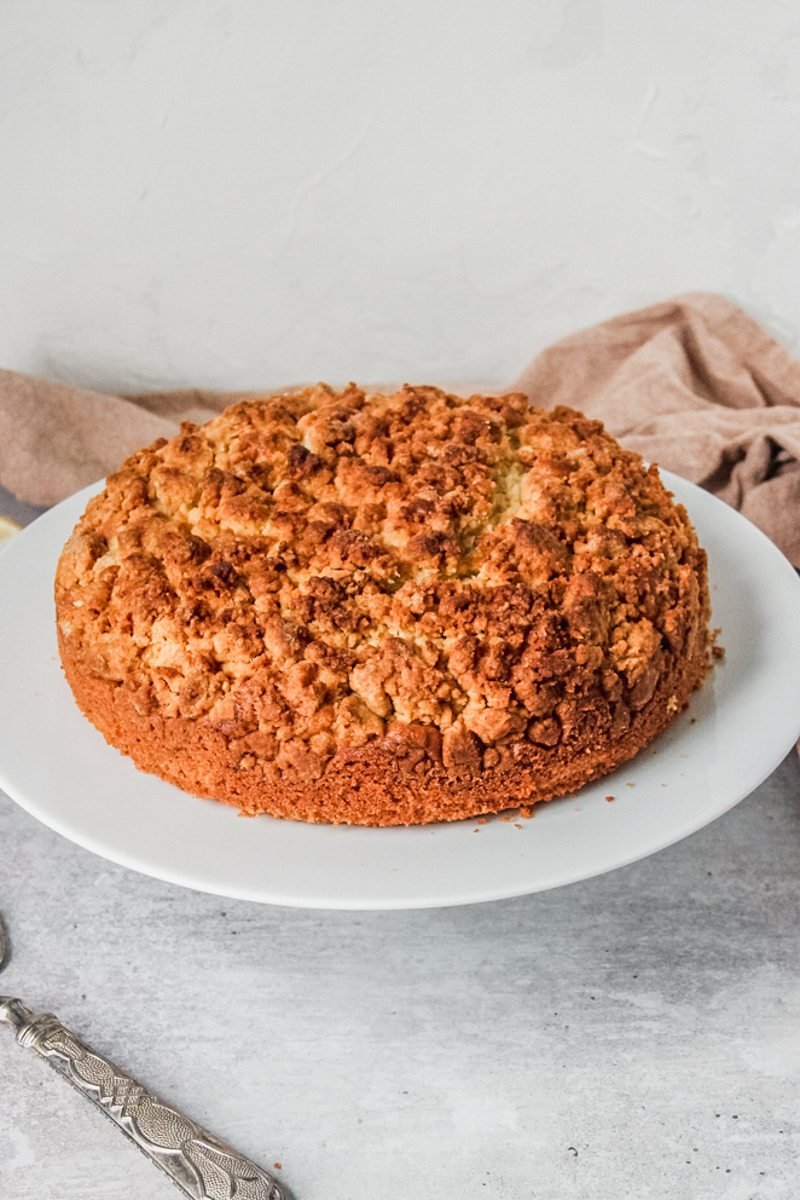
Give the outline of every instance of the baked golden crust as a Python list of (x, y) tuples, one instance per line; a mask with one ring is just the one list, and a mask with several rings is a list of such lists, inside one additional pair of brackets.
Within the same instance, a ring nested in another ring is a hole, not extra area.
[(60, 557), (56, 583), (59, 641), (64, 669), (80, 707), (105, 736), (139, 765), (191, 791), (259, 812), (308, 820), (390, 825), (460, 818), (559, 796), (616, 767), (643, 747), (684, 707), (707, 668), (709, 614), (705, 559), (684, 509), (672, 501), (655, 471), (576, 411), (531, 409), (524, 395), (454, 397), (434, 388), (406, 387), (391, 395), (366, 394), (354, 385), (340, 392), (322, 386), (234, 405), (204, 427), (183, 426), (179, 435), (134, 454), (91, 502)]

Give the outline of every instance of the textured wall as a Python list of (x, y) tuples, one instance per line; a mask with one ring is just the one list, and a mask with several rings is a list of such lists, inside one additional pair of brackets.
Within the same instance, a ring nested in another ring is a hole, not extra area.
[(800, 327), (796, 266), (800, 240), (800, 8), (779, 0), (650, 0), (449, 0), (376, 3), (372, 0), (216, 0), (6, 0), (0, 15), (0, 364), (111, 388), (190, 383), (269, 386), (324, 377), (333, 379), (508, 382), (537, 346), (581, 324), (687, 288), (719, 289), (741, 300), (792, 344)]

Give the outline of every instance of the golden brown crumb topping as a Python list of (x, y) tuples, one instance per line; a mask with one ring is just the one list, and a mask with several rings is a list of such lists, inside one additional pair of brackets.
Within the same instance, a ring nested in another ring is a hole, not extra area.
[(494, 765), (519, 740), (550, 748), (569, 736), (591, 706), (603, 703), (621, 732), (654, 693), (663, 655), (683, 651), (689, 621), (697, 622), (699, 548), (685, 513), (636, 455), (621, 449), (599, 424), (567, 409), (537, 411), (519, 394), (460, 398), (431, 387), (405, 387), (391, 395), (366, 394), (353, 384), (339, 392), (322, 385), (304, 391), (237, 404), (203, 427), (184, 425), (179, 435), (134, 454), (93, 499), (62, 557), (58, 579), (60, 629), (92, 673), (133, 689), (138, 710), (200, 720), (240, 741), (242, 769), (267, 759), (280, 769), (317, 777), (337, 749), (401, 735), (450, 769), (465, 774)]

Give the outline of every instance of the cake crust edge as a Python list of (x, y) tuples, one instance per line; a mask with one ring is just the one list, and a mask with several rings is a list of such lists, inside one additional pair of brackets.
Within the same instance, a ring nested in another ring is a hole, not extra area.
[(669, 655), (669, 668), (661, 673), (651, 699), (633, 716), (629, 727), (619, 738), (610, 738), (605, 723), (578, 749), (567, 740), (552, 748), (538, 747), (523, 738), (509, 746), (511, 765), (503, 769), (445, 767), (437, 758), (437, 747), (430, 744), (431, 731), (421, 724), (356, 748), (340, 748), (317, 779), (281, 776), (273, 780), (249, 774), (240, 749), (210, 723), (139, 712), (131, 689), (88, 672), (59, 630), (59, 648), (65, 674), (79, 708), (112, 746), (131, 758), (140, 769), (197, 796), (224, 802), (251, 816), (262, 814), (307, 822), (385, 827), (455, 821), (517, 809), (563, 797), (619, 768), (648, 746), (689, 704), (693, 692), (701, 686), (709, 666), (708, 639), (701, 618), (686, 640), (693, 644), (691, 656)]

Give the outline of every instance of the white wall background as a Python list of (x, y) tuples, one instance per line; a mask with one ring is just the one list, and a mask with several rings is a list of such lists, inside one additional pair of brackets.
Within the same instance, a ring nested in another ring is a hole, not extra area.
[(240, 0), (5, 0), (0, 7), (0, 365), (111, 389), (199, 383), (224, 387), (275, 386), (317, 378), (507, 383), (538, 346), (573, 328), (688, 288), (718, 289), (741, 301), (792, 346), (800, 333), (800, 6), (791, 0), (397, 0)]

